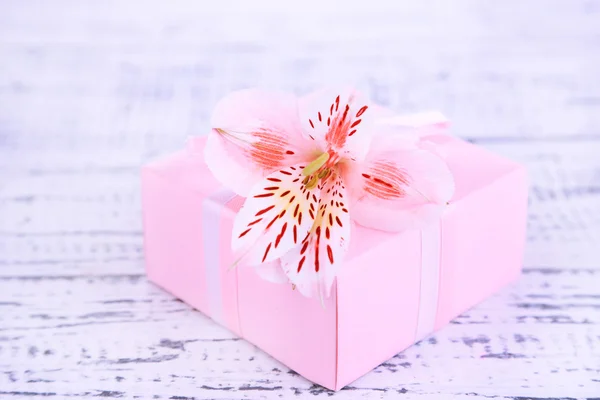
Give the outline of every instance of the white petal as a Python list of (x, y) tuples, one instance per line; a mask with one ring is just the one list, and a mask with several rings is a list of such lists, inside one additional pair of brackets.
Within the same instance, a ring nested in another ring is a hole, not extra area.
[(444, 133), (449, 125), (448, 119), (442, 114), (437, 111), (403, 115), (394, 115), (388, 110), (380, 108), (376, 108), (372, 111), (377, 115), (374, 126), (372, 142), (369, 150), (370, 154), (374, 154), (386, 151), (390, 151), (412, 149), (419, 147), (429, 150), (439, 155), (439, 149), (434, 146), (428, 146), (428, 141), (433, 137), (439, 138), (441, 136), (435, 136)]
[(407, 131), (422, 137), (433, 135), (441, 133), (447, 129), (451, 121), (441, 113), (437, 111), (427, 111), (429, 112), (424, 112), (412, 114), (390, 116), (377, 119), (376, 124), (379, 129), (386, 129), (386, 128), (399, 130), (403, 128)]
[(301, 293), (309, 297), (316, 293), (322, 296), (329, 296), (333, 282), (335, 278), (347, 252), (350, 240), (351, 226), (350, 216), (347, 204), (348, 200), (345, 187), (339, 176), (331, 176), (327, 181), (321, 192), (321, 198), (316, 210), (317, 214), (315, 222), (309, 234), (302, 242), (301, 246), (295, 248), (281, 258), (282, 268), (292, 283), (294, 283)]
[(314, 221), (314, 209), (318, 203), (321, 191), (318, 187), (308, 190), (303, 183), (302, 170), (306, 164), (298, 164), (276, 171), (269, 175), (252, 188), (249, 195), (241, 209), (235, 217), (232, 236), (232, 249), (243, 264), (252, 265), (257, 265), (270, 262), (279, 258), (293, 247), (298, 246), (311, 228)]
[(373, 114), (369, 108), (369, 101), (358, 92), (350, 89), (329, 89), (316, 92), (299, 99), (299, 112), (304, 134), (314, 141), (324, 151), (332, 150), (342, 157), (359, 160), (363, 160), (368, 151), (371, 138), (371, 129), (374, 121)]
[(259, 276), (264, 280), (274, 283), (288, 283), (289, 279), (283, 271), (279, 261), (275, 261), (273, 262), (259, 265), (254, 267), (254, 269)]

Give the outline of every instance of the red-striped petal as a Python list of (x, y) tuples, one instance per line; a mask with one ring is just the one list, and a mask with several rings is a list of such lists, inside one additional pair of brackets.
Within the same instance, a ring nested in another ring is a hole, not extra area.
[(213, 175), (224, 185), (242, 196), (246, 196), (251, 188), (259, 181), (276, 170), (303, 161), (310, 160), (315, 145), (304, 137), (297, 111), (297, 101), (294, 96), (273, 92), (265, 92), (257, 90), (243, 90), (232, 93), (221, 100), (215, 108), (211, 121), (212, 129), (209, 134), (205, 149), (205, 160)]
[[(306, 214), (317, 205), (320, 195), (319, 187), (308, 190), (302, 182), (302, 166), (299, 164), (278, 170), (256, 185), (252, 189), (242, 208), (235, 217), (232, 238), (232, 246), (234, 253), (238, 254), (244, 264), (251, 265), (257, 265), (270, 262), (277, 259), (294, 247), (300, 245), (299, 240), (307, 235), (312, 226), (312, 220), (308, 218), (302, 218), (302, 213)], [(308, 199), (302, 194), (311, 193)]]
[(332, 175), (326, 183), (321, 192), (321, 198), (316, 207), (315, 220), (309, 235), (304, 238), (301, 245), (291, 250), (281, 258), (282, 266), (290, 281), (295, 284), (299, 291), (308, 297), (317, 294), (328, 297), (335, 277), (348, 249), (350, 237), (351, 224), (349, 212), (343, 210), (343, 198), (346, 193), (346, 189), (339, 175)]
[(363, 226), (386, 231), (398, 231), (420, 227), (438, 217), (454, 193), (454, 184), (452, 175), (444, 160), (429, 151), (418, 149), (407, 149), (403, 150), (384, 151), (371, 155), (362, 163), (348, 163), (344, 173), (344, 180), (351, 187), (352, 219)]
[(299, 104), (300, 118), (304, 128), (304, 132), (317, 141), (323, 150), (331, 151), (339, 156), (360, 160), (364, 158), (368, 149), (371, 138), (371, 129), (374, 121), (369, 109), (368, 100), (357, 91), (349, 89), (333, 89), (316, 92), (300, 99)]

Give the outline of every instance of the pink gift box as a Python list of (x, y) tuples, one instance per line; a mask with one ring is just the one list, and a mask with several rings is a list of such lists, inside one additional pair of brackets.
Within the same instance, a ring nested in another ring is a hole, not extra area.
[(244, 200), (223, 189), (212, 176), (203, 161), (204, 137), (191, 139), (188, 148), (146, 165), (142, 172), (142, 180), (146, 269), (150, 280), (268, 353), (281, 362), (310, 380), (331, 389), (338, 390), (436, 330), (518, 277), (521, 269), (525, 238), (527, 197), (526, 171), (524, 167), (479, 147), (449, 136), (435, 136), (436, 148), (444, 154), (455, 179), (456, 191), (441, 220), (422, 230), (412, 230), (393, 234), (355, 226), (352, 235), (352, 245), (334, 285), (331, 296), (323, 304), (317, 298), (306, 298), (287, 284), (277, 284), (265, 281), (250, 267), (229, 268), (234, 261), (230, 249), (233, 220)]

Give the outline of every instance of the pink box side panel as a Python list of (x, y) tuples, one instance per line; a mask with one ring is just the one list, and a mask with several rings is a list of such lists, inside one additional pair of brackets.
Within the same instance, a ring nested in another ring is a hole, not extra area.
[[(161, 175), (161, 169), (148, 168), (143, 171), (142, 179), (145, 234), (145, 249), (146, 267), (149, 279), (195, 308), (214, 318), (209, 301), (203, 243), (205, 234), (202, 223), (202, 208), (204, 197), (202, 193), (176, 181), (169, 180), (169, 174)], [(239, 335), (237, 309), (237, 276), (235, 271), (230, 271), (222, 259), (220, 265), (216, 266), (219, 270), (222, 297), (223, 299), (221, 317), (227, 328)], [(189, 163), (174, 160), (169, 166), (169, 173), (175, 173), (178, 168), (183, 171), (190, 168)], [(220, 231), (227, 230), (231, 231), (231, 218), (220, 218)], [(224, 212), (232, 214), (223, 207)]]
[(318, 298), (307, 299), (289, 285), (269, 283), (261, 279), (251, 267), (238, 268), (241, 329), (244, 337), (298, 373), (314, 382), (331, 389), (335, 389), (336, 373), (337, 328), (336, 323), (336, 294), (335, 289), (322, 306)]
[[(344, 270), (338, 278), (338, 379), (336, 389), (340, 389), (371, 370), (403, 349), (413, 344), (415, 337), (419, 305), (421, 248), (421, 237), (419, 231), (411, 231), (396, 235), (386, 234), (362, 228), (355, 230), (363, 236), (378, 236), (380, 244), (343, 266)], [(353, 240), (362, 238), (354, 236)]]
[(525, 240), (527, 199), (527, 186), (524, 168), (518, 168), (484, 188), (471, 194), (451, 206), (444, 218), (442, 236), (442, 251), (443, 267), (441, 271), (440, 288), (436, 329), (440, 328), (458, 315), (470, 308), (518, 277), (521, 272)]
[(205, 313), (209, 313), (204, 279), (205, 275), (202, 253), (201, 253), (203, 234), (200, 219), (201, 210), (198, 206), (201, 202), (200, 196), (180, 186), (171, 184), (153, 170), (145, 168), (142, 175), (142, 195), (144, 219), (144, 243), (146, 270), (148, 275), (151, 280), (185, 302)]

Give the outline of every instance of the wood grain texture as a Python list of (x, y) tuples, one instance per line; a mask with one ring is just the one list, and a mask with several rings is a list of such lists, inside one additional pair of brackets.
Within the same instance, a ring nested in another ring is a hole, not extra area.
[(295, 5), (271, 1), (202, 3), (193, 1), (16, 1), (0, 1), (0, 399), (69, 398), (249, 399), (328, 398), (334, 394), (310, 382), (147, 282), (143, 274), (139, 166), (150, 158), (181, 146), (186, 136), (206, 132), (210, 110), (219, 97), (232, 89), (260, 85), (304, 93), (328, 82), (349, 81), (369, 93), (374, 100), (400, 111), (438, 108), (452, 117), (454, 133), (528, 165), (531, 183), (528, 240), (523, 279), (453, 321), (451, 325), (385, 363), (333, 397), (341, 399), (591, 399), (600, 397), (600, 114), (600, 2), (586, 0), (475, 1), (321, 2), (312, 0)]

